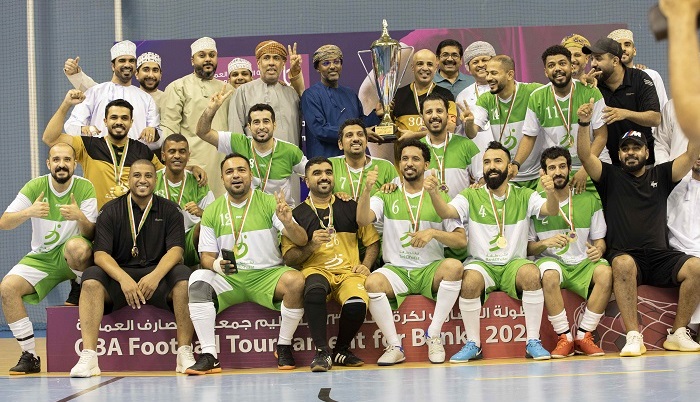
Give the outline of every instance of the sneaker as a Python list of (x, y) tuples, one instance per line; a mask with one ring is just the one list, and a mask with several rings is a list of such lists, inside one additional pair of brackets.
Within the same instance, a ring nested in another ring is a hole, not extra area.
[(583, 354), (587, 356), (602, 356), (606, 354), (594, 341), (592, 334), (589, 332), (585, 332), (583, 339), (574, 341), (575, 351), (576, 354)]
[(450, 363), (465, 363), (471, 360), (479, 360), (483, 358), (482, 349), (479, 347), (477, 347), (474, 341), (468, 341), (457, 353), (450, 358)]
[(547, 360), (551, 358), (550, 354), (542, 345), (541, 340), (537, 339), (531, 339), (527, 341), (526, 348), (526, 353), (525, 358), (531, 358), (535, 360)]
[(352, 367), (358, 367), (363, 365), (364, 361), (352, 353), (347, 346), (335, 349), (333, 355), (333, 360), (334, 364), (343, 366)]
[(568, 357), (574, 355), (574, 342), (568, 340), (566, 334), (561, 334), (558, 338), (557, 344), (555, 348), (551, 353), (551, 358), (563, 358)]
[(291, 370), (296, 368), (295, 361), (292, 352), (292, 345), (281, 345), (277, 344), (274, 354), (278, 361), (278, 369), (283, 370)]
[(68, 296), (64, 304), (68, 306), (77, 306), (79, 303), (80, 293), (81, 289), (81, 285), (75, 280), (71, 280), (70, 283), (71, 288)]
[(620, 353), (620, 357), (633, 357), (640, 356), (646, 352), (646, 348), (643, 342), (643, 338), (642, 334), (637, 331), (631, 331), (626, 334), (626, 344), (622, 349)]
[(186, 369), (196, 364), (193, 353), (191, 345), (181, 346), (177, 351), (176, 368), (176, 372), (181, 373), (185, 373)]
[(97, 376), (101, 374), (98, 364), (98, 357), (96, 352), (91, 350), (83, 349), (80, 355), (80, 358), (77, 364), (71, 369), (70, 373), (70, 377), (77, 378), (87, 378), (93, 376)]
[(405, 361), (405, 355), (401, 346), (388, 346), (382, 356), (378, 359), (377, 364), (379, 366), (390, 366)]
[(696, 343), (690, 336), (690, 330), (685, 327), (681, 327), (672, 333), (670, 327), (668, 330), (668, 334), (666, 340), (663, 344), (664, 349), (673, 351), (692, 352), (700, 351), (700, 344)]
[(326, 372), (332, 369), (332, 359), (330, 351), (328, 347), (327, 347), (317, 349), (316, 354), (310, 365), (311, 371), (314, 372)]
[(440, 337), (439, 336), (435, 337), (427, 337), (426, 343), (428, 346), (428, 353), (429, 361), (434, 364), (439, 364), (444, 363), (445, 359), (445, 351)]
[(9, 375), (20, 375), (38, 373), (42, 370), (41, 369), (40, 358), (27, 351), (23, 351), (19, 360), (16, 366), (12, 367), (9, 371)]
[(187, 368), (185, 371), (186, 374), (195, 375), (203, 375), (207, 374), (218, 373), (222, 371), (220, 363), (216, 357), (209, 353), (202, 353), (199, 357), (194, 365)]

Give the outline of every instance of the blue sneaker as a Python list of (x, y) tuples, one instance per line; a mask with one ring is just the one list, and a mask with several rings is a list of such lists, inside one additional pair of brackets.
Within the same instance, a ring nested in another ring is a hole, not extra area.
[(526, 349), (526, 353), (525, 358), (531, 358), (535, 360), (547, 360), (551, 358), (550, 354), (542, 345), (541, 341), (538, 339), (531, 339), (527, 341)]
[(465, 363), (471, 360), (479, 360), (483, 358), (482, 352), (481, 348), (476, 346), (475, 342), (469, 340), (460, 350), (459, 352), (454, 355), (450, 358), (450, 363)]

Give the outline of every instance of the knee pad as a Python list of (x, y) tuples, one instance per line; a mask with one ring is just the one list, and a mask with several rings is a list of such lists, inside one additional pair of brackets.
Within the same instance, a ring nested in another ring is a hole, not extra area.
[(304, 289), (304, 297), (305, 301), (315, 303), (326, 303), (326, 297), (330, 291), (330, 285), (326, 279), (326, 278), (321, 275), (314, 274), (306, 278)]
[(198, 303), (211, 302), (213, 298), (214, 293), (214, 289), (209, 283), (202, 281), (196, 281), (190, 284), (188, 289), (189, 301), (191, 303)]
[(360, 320), (364, 320), (366, 313), (367, 307), (362, 299), (353, 297), (346, 301), (341, 310), (341, 316), (344, 316), (353, 321)]

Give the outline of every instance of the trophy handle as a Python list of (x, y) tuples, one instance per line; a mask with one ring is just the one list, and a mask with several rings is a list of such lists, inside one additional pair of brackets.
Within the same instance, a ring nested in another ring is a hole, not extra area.
[[(400, 49), (402, 51), (405, 49), (411, 49), (411, 51), (409, 55), (399, 78), (399, 83), (402, 81), (408, 66), (411, 62), (411, 59), (414, 53), (415, 49), (413, 46), (405, 46)], [(397, 90), (398, 90), (398, 85), (391, 97), (393, 98)]]
[[(358, 54), (358, 58), (360, 59), (361, 63), (362, 64), (367, 76), (370, 76), (370, 70), (367, 69), (363, 59), (362, 58), (360, 54), (365, 53), (369, 53), (372, 51), (370, 50), (361, 50), (357, 52)], [(371, 80), (371, 77), (370, 78)]]

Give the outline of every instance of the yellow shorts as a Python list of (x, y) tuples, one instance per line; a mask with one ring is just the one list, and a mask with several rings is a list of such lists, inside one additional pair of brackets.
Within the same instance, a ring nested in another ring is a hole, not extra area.
[(326, 300), (334, 300), (342, 306), (347, 300), (353, 297), (360, 298), (368, 305), (369, 299), (364, 285), (366, 276), (361, 274), (351, 272), (350, 270), (337, 270), (337, 272), (331, 272), (325, 269), (313, 268), (306, 268), (301, 271), (305, 278), (313, 274), (317, 274), (322, 276), (327, 280), (330, 285), (331, 291)]

